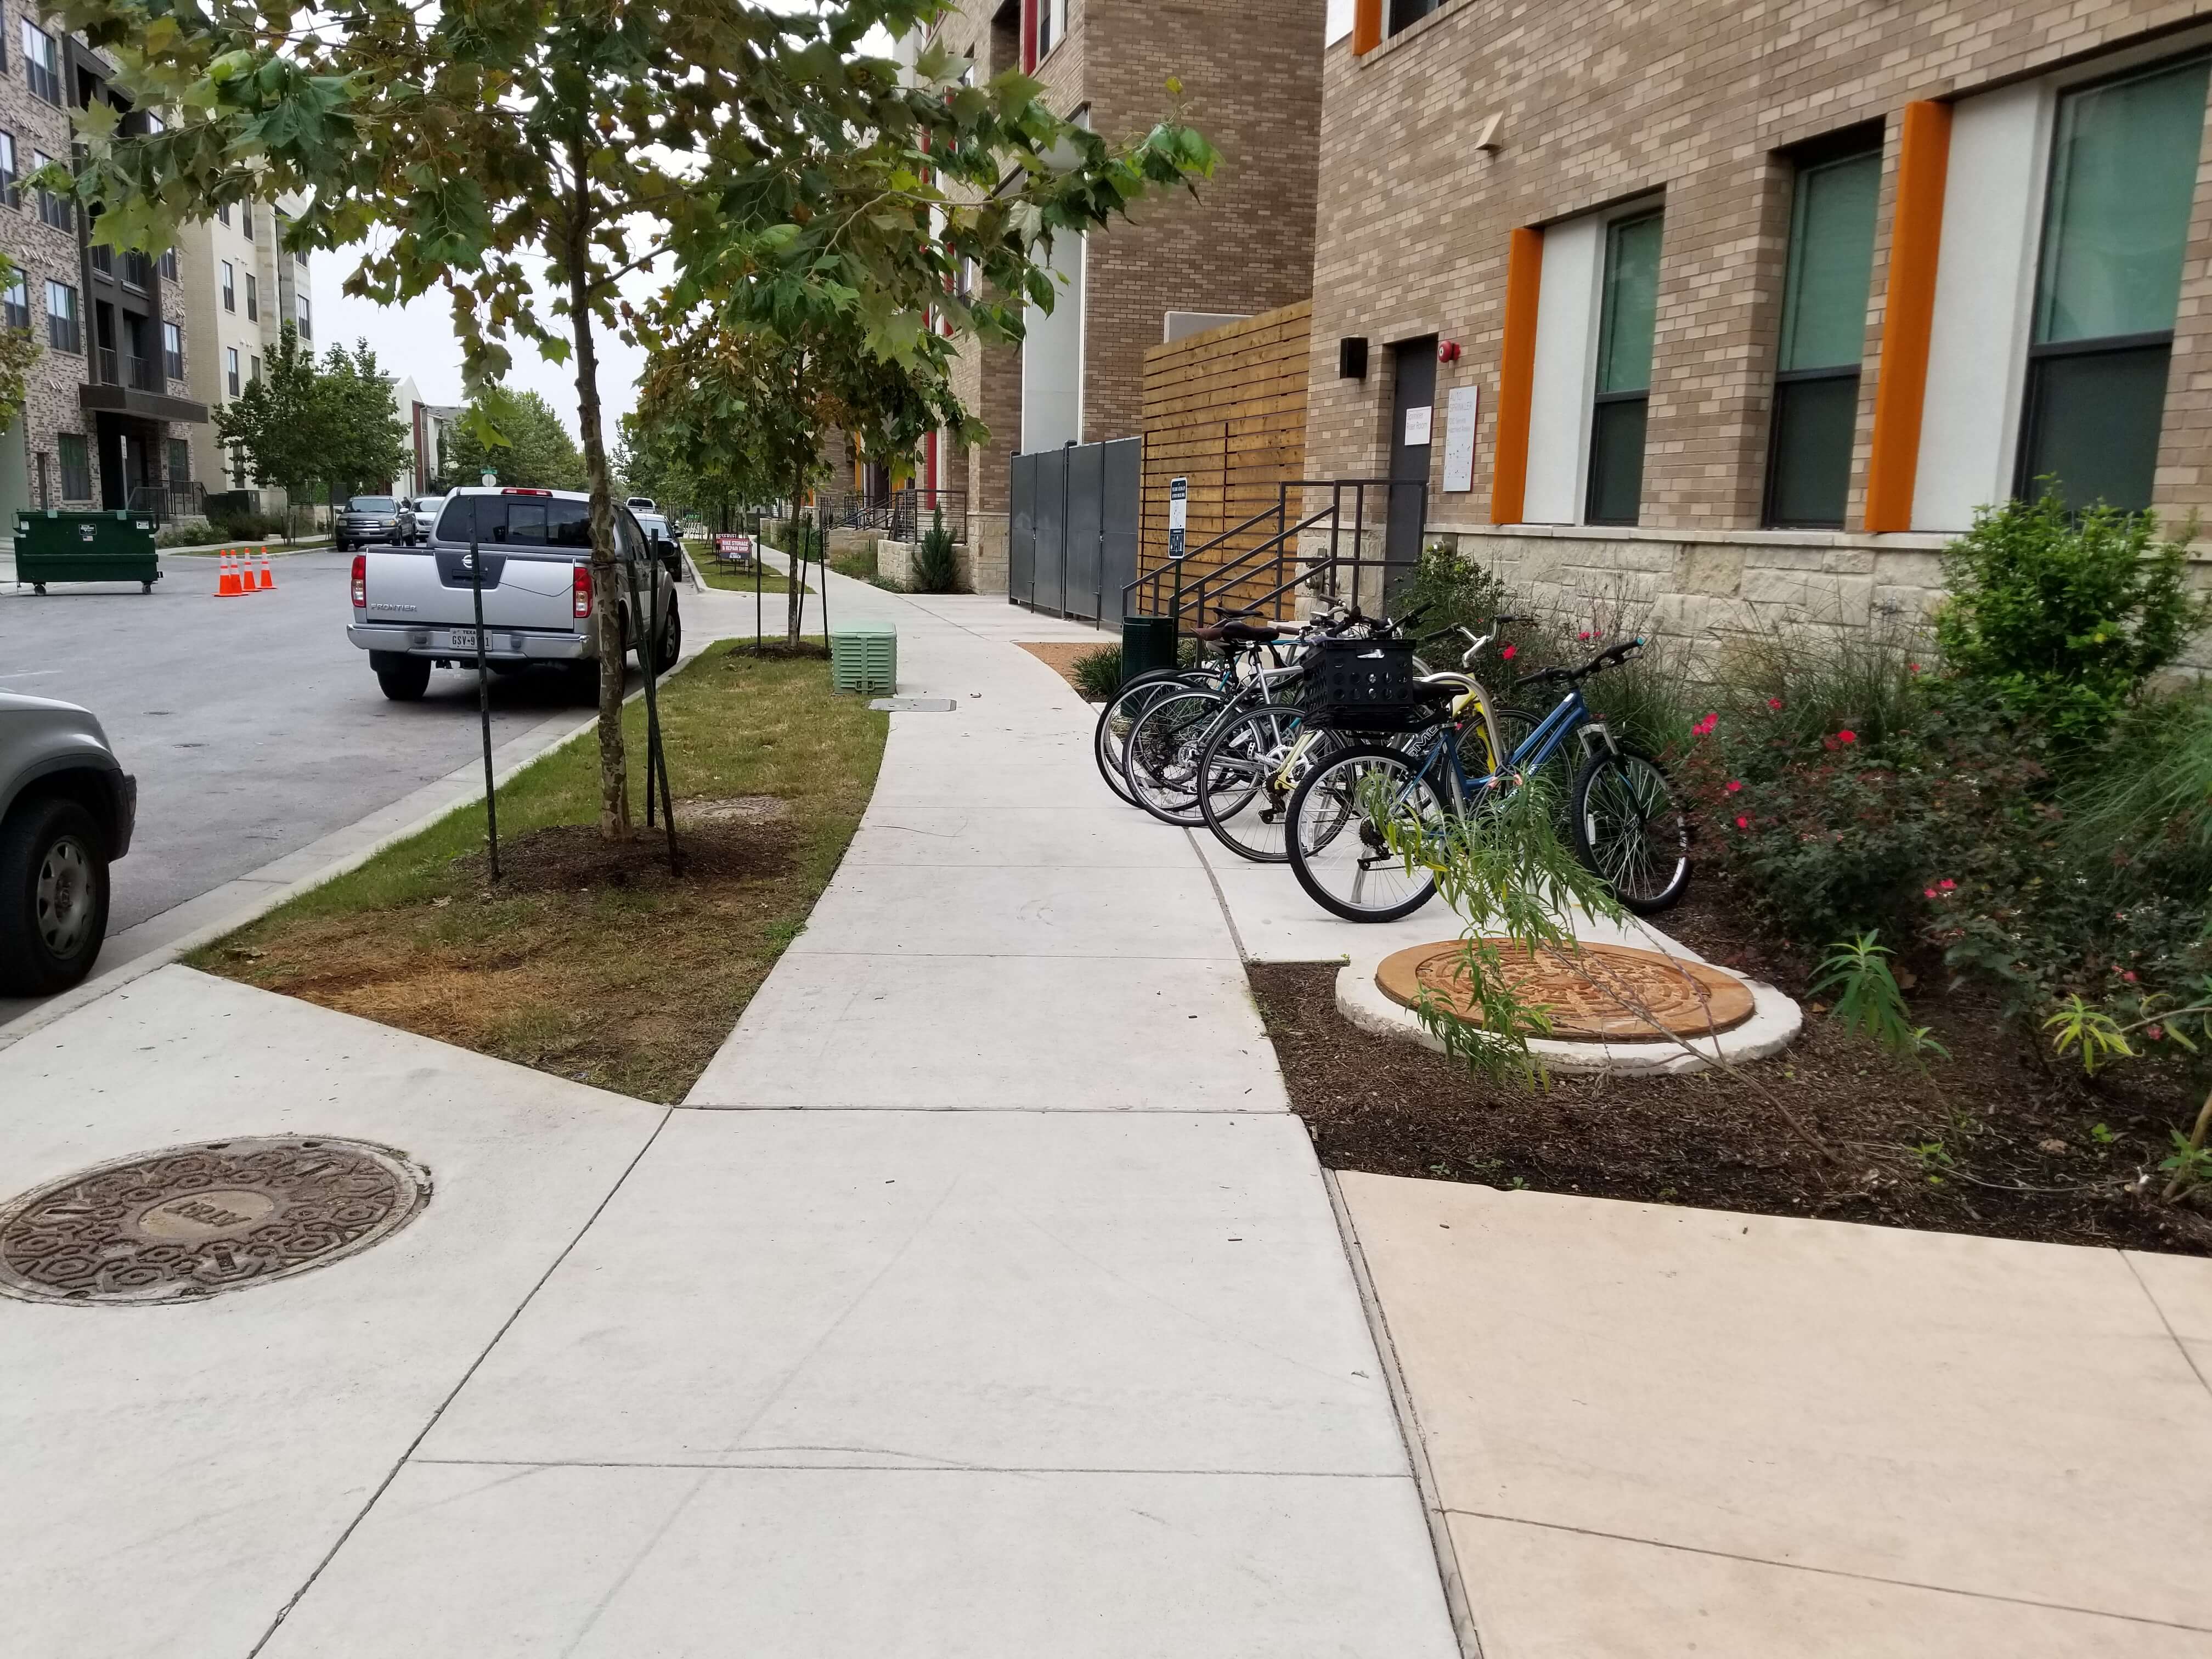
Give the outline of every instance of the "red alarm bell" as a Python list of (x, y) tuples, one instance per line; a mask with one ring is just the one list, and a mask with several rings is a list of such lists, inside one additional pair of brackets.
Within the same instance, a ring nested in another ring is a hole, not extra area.
[(1440, 363), (1453, 363), (1460, 360), (1462, 349), (1457, 341), (1445, 340), (1440, 343), (1437, 351), (1437, 359)]

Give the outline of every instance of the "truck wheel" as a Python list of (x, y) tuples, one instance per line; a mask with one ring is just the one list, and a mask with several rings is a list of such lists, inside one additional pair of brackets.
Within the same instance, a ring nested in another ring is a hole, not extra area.
[(109, 875), (105, 839), (91, 813), (74, 800), (47, 799), (27, 802), (0, 826), (0, 992), (21, 995), (50, 995), (81, 981), (90, 970), (104, 941), (109, 904)]
[[(656, 672), (665, 672), (672, 667), (681, 654), (682, 635), (679, 614), (673, 603), (662, 622), (661, 643), (655, 668)], [(634, 651), (641, 671), (647, 668), (647, 650), (641, 641)]]
[(379, 653), (386, 661), (371, 662), (384, 695), (390, 700), (403, 702), (420, 700), (426, 693), (432, 667), (429, 659), (399, 653)]

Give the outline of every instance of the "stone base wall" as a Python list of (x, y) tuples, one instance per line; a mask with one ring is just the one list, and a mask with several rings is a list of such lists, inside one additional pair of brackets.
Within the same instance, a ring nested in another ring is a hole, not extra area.
[(832, 558), (851, 552), (867, 550), (880, 540), (880, 532), (859, 527), (833, 527), (827, 533), (827, 550)]
[(1010, 516), (1007, 513), (973, 511), (968, 515), (967, 540), (957, 549), (961, 581), (967, 591), (980, 594), (1005, 594), (1009, 591)]
[(904, 588), (911, 587), (915, 544), (884, 538), (877, 543), (878, 575)]

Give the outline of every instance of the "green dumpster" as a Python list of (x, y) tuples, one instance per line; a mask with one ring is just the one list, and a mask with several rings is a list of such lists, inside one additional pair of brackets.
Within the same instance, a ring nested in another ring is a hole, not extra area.
[(1124, 683), (1139, 674), (1155, 669), (1173, 668), (1177, 661), (1178, 641), (1176, 618), (1125, 614), (1121, 645), (1121, 678)]
[(48, 509), (18, 513), (14, 539), (17, 584), (28, 583), (43, 594), (49, 581), (138, 581), (148, 593), (162, 574), (156, 557), (153, 520), (128, 511), (73, 512)]

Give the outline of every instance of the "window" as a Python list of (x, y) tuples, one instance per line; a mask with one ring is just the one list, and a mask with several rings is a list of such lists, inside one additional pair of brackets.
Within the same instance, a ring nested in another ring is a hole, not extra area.
[(167, 442), (168, 461), (168, 481), (173, 485), (190, 482), (192, 474), (191, 447), (188, 440), (171, 438)]
[(586, 548), (590, 546), (589, 503), (545, 497), (468, 496), (454, 497), (442, 513), (437, 529), (438, 538), (446, 541), (476, 539), (491, 544)]
[(27, 331), (31, 325), (30, 308), (27, 280), (19, 270), (3, 294), (0, 294), (0, 313), (6, 326), (15, 330)]
[(2195, 192), (2211, 60), (2201, 57), (2157, 66), (2069, 92), (2059, 100), (2033, 315), (2015, 491), (2033, 496), (2053, 477), (2064, 500), (2078, 507), (2100, 500), (2131, 510), (2150, 505), (2191, 210)]
[(173, 247), (166, 251), (161, 254), (158, 262), (161, 275), (167, 280), (173, 283), (180, 280), (179, 261), (176, 250)]
[(1638, 518), (1656, 319), (1656, 299), (1663, 215), (1653, 212), (1615, 221), (1607, 227), (1595, 404), (1592, 417), (1585, 518), (1592, 524), (1634, 525)]
[(305, 269), (308, 264), (308, 251), (303, 247), (295, 251), (295, 262), (301, 268)]
[(1881, 165), (1878, 146), (1798, 167), (1796, 177), (1770, 442), (1764, 522), (1770, 526), (1842, 528), (1844, 520), (1857, 411)]
[(255, 228), (253, 204), (248, 199), (240, 203), (241, 225), (242, 232), (247, 240), (254, 240)]
[(220, 264), (220, 289), (222, 305), (225, 311), (236, 312), (236, 300), (234, 266), (228, 261), (222, 261)]
[(261, 378), (261, 360), (258, 356), (253, 356), (249, 360), (249, 374), (248, 378), (250, 383), (258, 383)]
[(172, 380), (185, 379), (182, 331), (177, 324), (165, 321), (162, 325), (162, 335), (166, 375)]
[(12, 134), (0, 132), (0, 200), (9, 208), (19, 208), (21, 204), (15, 144)]
[[(74, 228), (69, 202), (42, 187), (38, 191), (40, 220), (48, 226), (66, 231)], [(52, 164), (52, 158), (42, 152), (34, 150), (32, 156), (33, 171), (36, 172)]]
[(125, 250), (122, 256), (122, 281), (125, 286), (143, 293), (150, 291), (153, 284), (153, 262), (146, 253), (138, 250)]
[(235, 348), (225, 348), (227, 393), (234, 398), (240, 395), (241, 383), (239, 350)]
[(89, 501), (92, 496), (92, 482), (87, 440), (83, 434), (64, 433), (57, 436), (62, 494), (64, 501)]
[(217, 216), (220, 223), (228, 228), (232, 222), (231, 209), (228, 203), (218, 206)]
[(1035, 0), (1036, 15), (1036, 58), (1040, 60), (1046, 57), (1064, 37), (1066, 33), (1068, 0)]
[(26, 19), (21, 21), (21, 39), (27, 84), (34, 94), (57, 106), (64, 103), (55, 39)]
[(92, 270), (97, 274), (112, 276), (113, 273), (112, 249), (106, 245), (94, 243), (88, 248), (88, 258)]
[(246, 315), (249, 320), (258, 320), (258, 289), (256, 275), (248, 271), (245, 276), (245, 288)]
[(1388, 0), (1387, 33), (1395, 35), (1438, 9), (1444, 0)]
[(312, 338), (310, 297), (304, 293), (296, 293), (295, 298), (295, 321), (299, 335), (304, 339)]
[(49, 280), (46, 285), (49, 344), (55, 349), (74, 353), (82, 351), (78, 291), (72, 286)]

